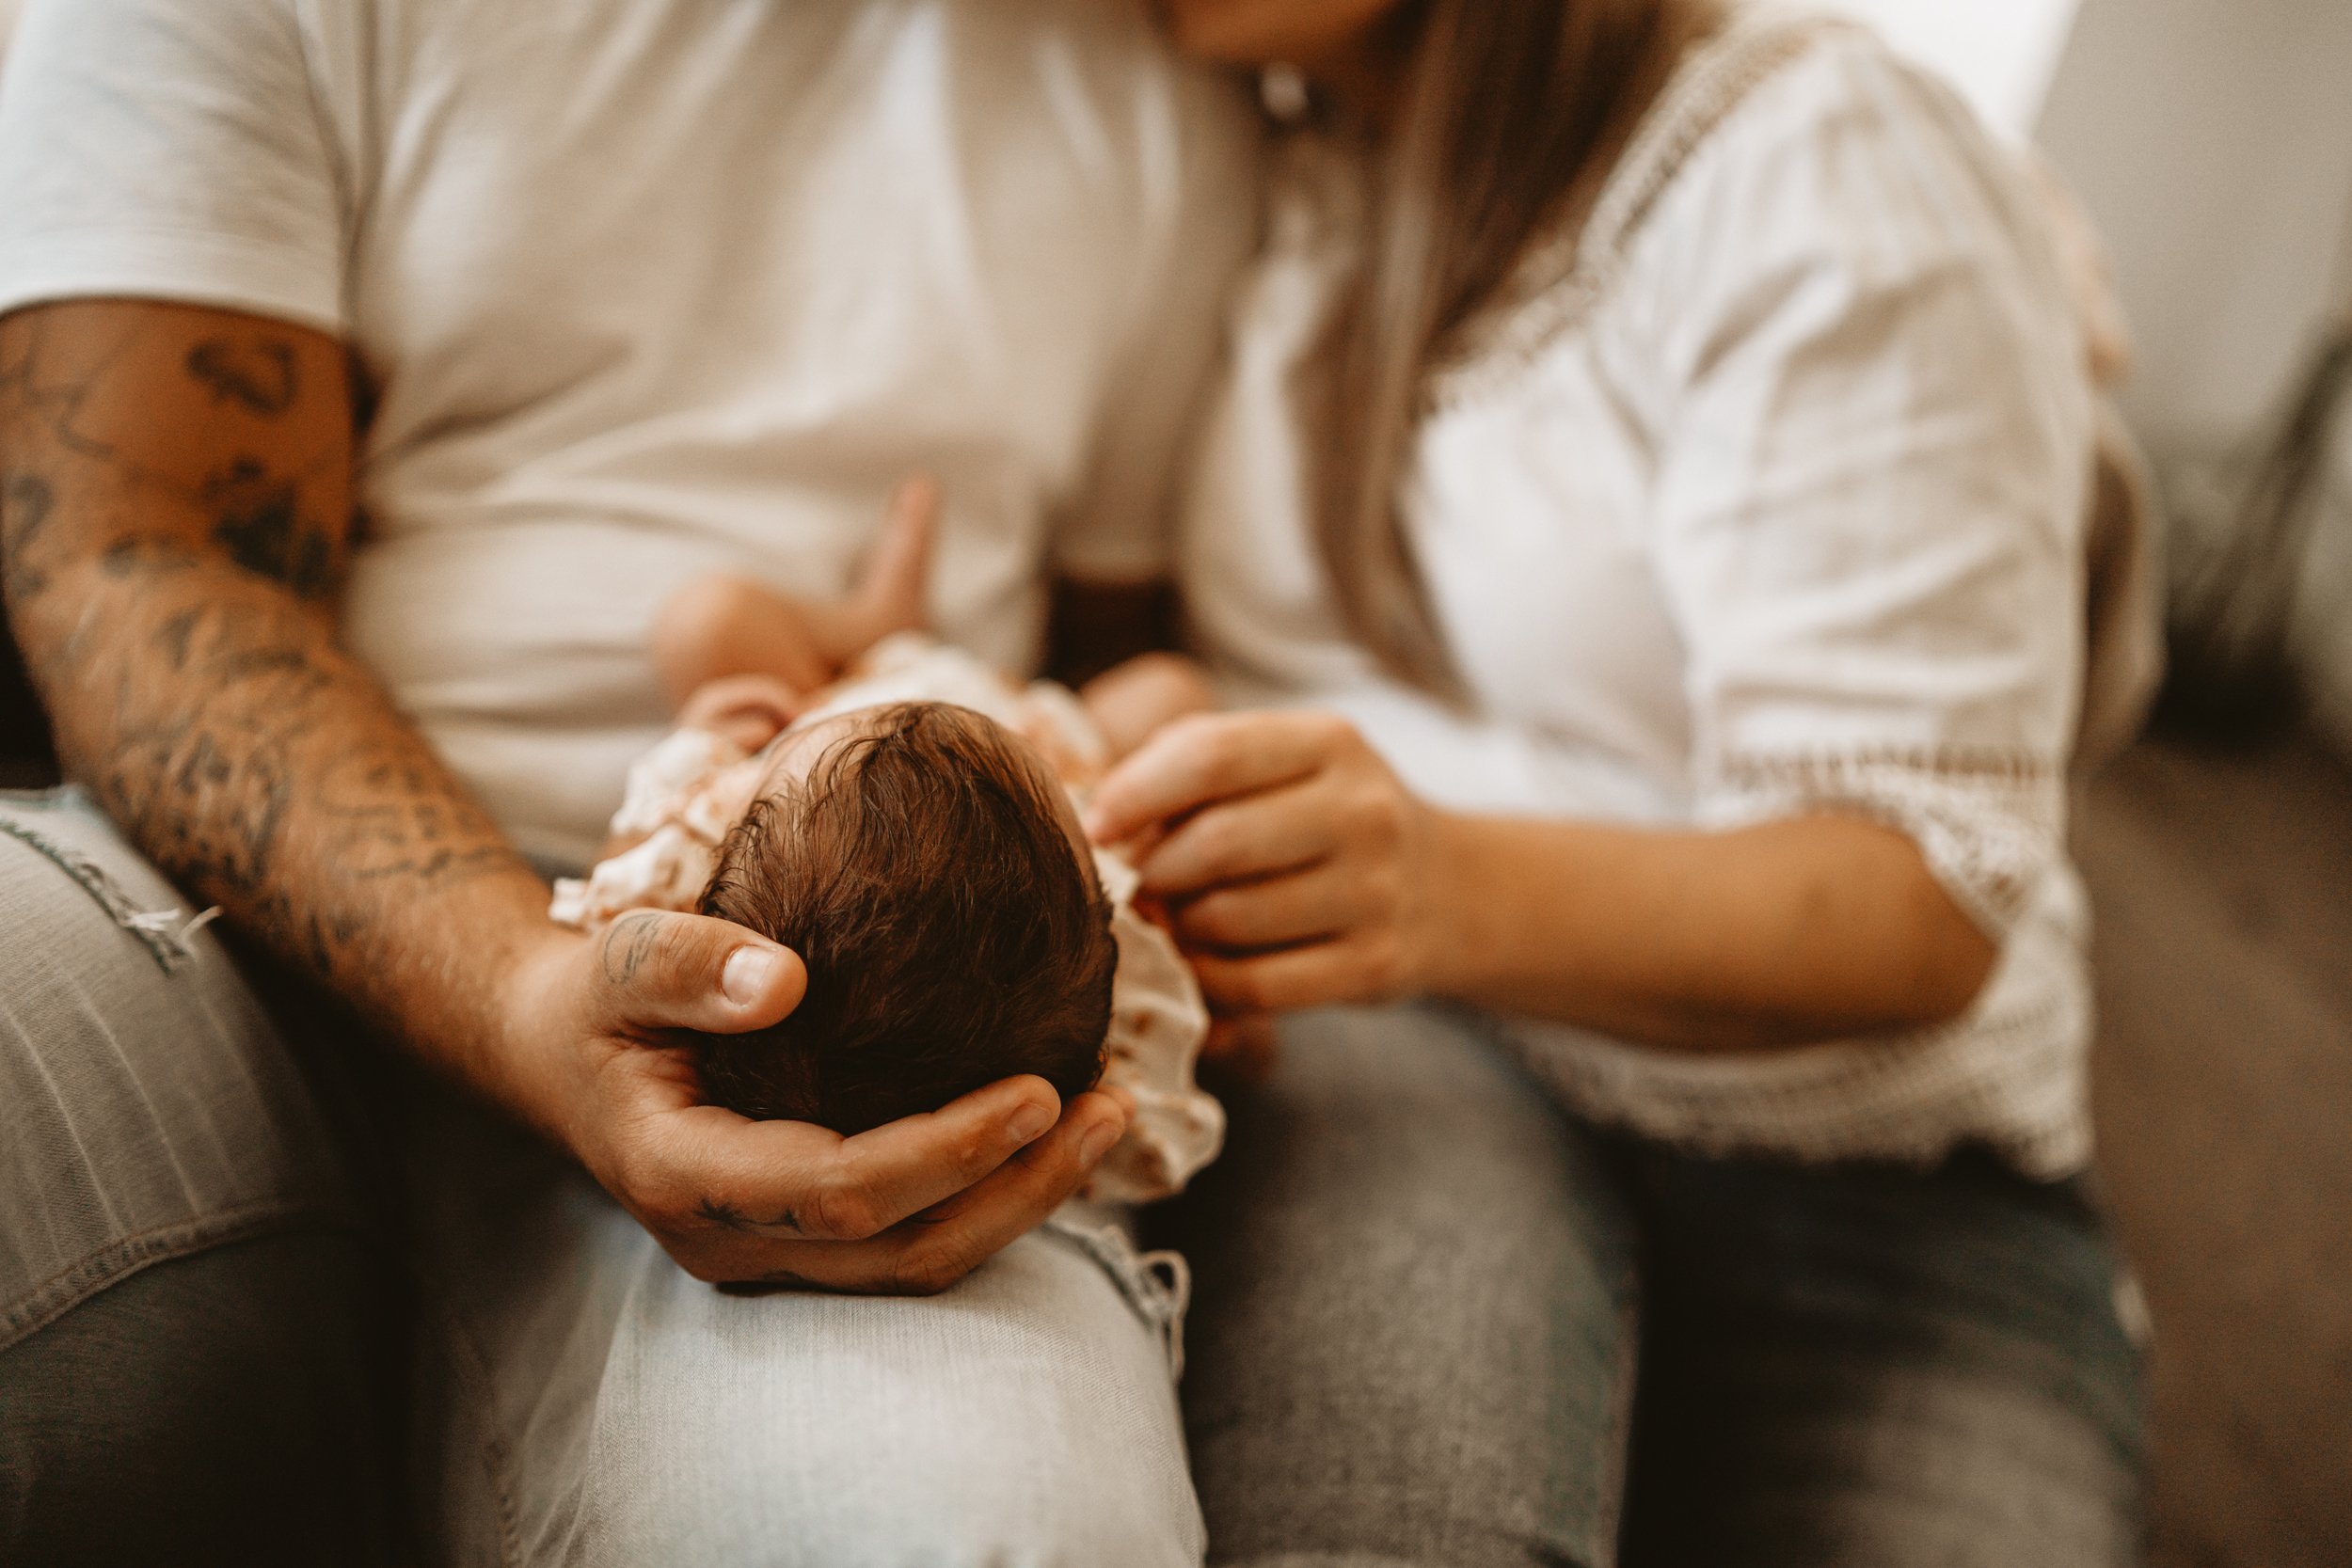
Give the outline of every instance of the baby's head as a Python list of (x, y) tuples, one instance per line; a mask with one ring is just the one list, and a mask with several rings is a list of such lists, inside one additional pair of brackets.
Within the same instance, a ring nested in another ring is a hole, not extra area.
[(723, 843), (701, 911), (751, 927), (798, 951), (810, 974), (806, 999), (780, 1024), (746, 1035), (696, 1037), (707, 1098), (748, 1117), (812, 1121), (849, 1134), (941, 1105), (978, 1086), (1019, 1072), (1044, 1076), (1067, 1101), (1092, 1085), (1101, 1069), (1117, 957), (1110, 914), (1066, 796), (1026, 743), (978, 713), (942, 703), (911, 703), (853, 711), (785, 735), (748, 813)]

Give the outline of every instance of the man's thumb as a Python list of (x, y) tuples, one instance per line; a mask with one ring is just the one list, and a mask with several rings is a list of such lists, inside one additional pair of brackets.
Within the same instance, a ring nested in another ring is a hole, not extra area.
[(739, 1033), (773, 1024), (793, 1011), (806, 992), (805, 964), (793, 951), (727, 921), (671, 911), (635, 911), (621, 915), (602, 934), (596, 955), (608, 1003), (620, 1022), (642, 1029), (691, 1029), (715, 1033)]

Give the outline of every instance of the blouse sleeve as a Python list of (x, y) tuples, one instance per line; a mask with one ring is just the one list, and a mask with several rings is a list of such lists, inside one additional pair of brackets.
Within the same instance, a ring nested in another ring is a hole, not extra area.
[(2080, 533), (2091, 446), (2091, 407), (2078, 335), (2009, 159), (1940, 88), (1859, 46), (1822, 50), (1743, 104), (1669, 195), (1629, 275), (1643, 278), (1660, 417), (1652, 538), (1668, 602), (1685, 641), (1700, 815), (1718, 826), (1821, 811), (1867, 816), (1910, 833), (1940, 880), (1991, 936), (2004, 937), (2044, 874), (2063, 856), (2064, 776), (2082, 656)]

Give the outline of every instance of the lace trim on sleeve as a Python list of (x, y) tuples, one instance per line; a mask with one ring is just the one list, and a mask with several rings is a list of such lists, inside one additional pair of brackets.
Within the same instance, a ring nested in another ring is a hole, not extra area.
[(1730, 753), (1720, 764), (1717, 785), (1703, 807), (1707, 820), (1723, 827), (1808, 814), (1829, 813), (1862, 816), (1896, 828), (1916, 841), (1936, 879), (1992, 937), (2005, 938), (2041, 882), (2061, 857), (2066, 816), (2063, 773), (2056, 758), (2029, 752), (1888, 748), (1818, 753)]

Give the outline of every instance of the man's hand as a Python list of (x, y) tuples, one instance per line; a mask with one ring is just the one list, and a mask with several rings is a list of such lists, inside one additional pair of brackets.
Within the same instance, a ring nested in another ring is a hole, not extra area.
[(806, 974), (795, 955), (728, 923), (675, 912), (633, 911), (592, 938), (555, 933), (518, 968), (503, 1011), (514, 1030), (501, 1055), (520, 1075), (508, 1096), (569, 1148), (688, 1272), (707, 1281), (921, 1294), (945, 1289), (1044, 1218), (1077, 1187), (1124, 1129), (1128, 1110), (1106, 1093), (1087, 1094), (1063, 1112), (1052, 1087), (1035, 1076), (1005, 1080), (943, 1108), (850, 1137), (799, 1122), (754, 1122), (703, 1102), (689, 1052), (664, 1037), (670, 1029), (736, 1032), (772, 1025), (799, 1003)]

